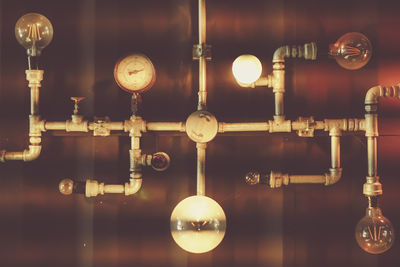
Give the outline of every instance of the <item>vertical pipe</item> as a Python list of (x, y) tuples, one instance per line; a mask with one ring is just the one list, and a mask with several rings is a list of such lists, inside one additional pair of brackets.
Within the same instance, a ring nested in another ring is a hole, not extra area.
[(284, 114), (284, 94), (280, 92), (275, 92), (275, 116), (283, 116)]
[(377, 138), (374, 136), (368, 136), (367, 143), (368, 166), (368, 176), (371, 177), (377, 177)]
[(340, 168), (340, 137), (338, 136), (331, 136), (331, 168), (334, 169)]
[(206, 143), (198, 143), (196, 144), (197, 152), (197, 195), (201, 195), (204, 196), (205, 194), (205, 168), (206, 148)]
[(199, 32), (199, 44), (205, 44), (206, 42), (206, 9), (205, 0), (199, 0), (198, 3), (198, 14)]
[[(199, 90), (198, 95), (199, 99), (198, 104), (198, 110), (201, 110), (206, 109), (206, 99), (207, 95), (206, 86), (206, 59), (204, 55), (204, 53), (199, 59)], [(198, 3), (198, 19), (199, 41), (199, 45), (201, 46), (205, 45), (206, 41), (206, 9), (205, 0), (199, 0)]]
[(32, 86), (30, 91), (31, 97), (31, 115), (39, 115), (39, 90), (38, 86)]

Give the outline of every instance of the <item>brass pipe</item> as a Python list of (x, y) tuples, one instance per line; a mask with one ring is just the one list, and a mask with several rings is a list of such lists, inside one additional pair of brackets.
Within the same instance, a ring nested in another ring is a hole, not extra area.
[(326, 176), (324, 175), (289, 175), (289, 179), (291, 184), (306, 184), (304, 183), (311, 184), (325, 184), (326, 180)]
[(146, 125), (146, 129), (149, 131), (172, 131), (185, 132), (185, 123), (183, 122), (147, 122)]
[(39, 115), (39, 88), (36, 84), (35, 86), (31, 87), (31, 95), (30, 93), (31, 101), (31, 115)]
[(267, 132), (269, 129), (269, 124), (268, 122), (264, 122), (244, 123), (230, 123), (220, 122), (218, 125), (218, 131), (219, 133), (230, 132), (252, 132), (259, 131), (263, 132), (263, 131)]
[(368, 176), (371, 177), (377, 177), (377, 138), (375, 137), (367, 137), (367, 146), (368, 166)]
[(197, 152), (197, 195), (201, 195), (204, 196), (205, 194), (205, 166), (206, 152), (206, 148), (207, 144), (205, 143), (198, 143), (196, 144)]
[[(198, 95), (199, 99), (198, 104), (198, 110), (206, 109), (207, 102), (206, 73), (206, 59), (203, 53), (199, 58), (199, 90)], [(199, 45), (203, 47), (206, 43), (206, 5), (205, 0), (198, 0), (198, 21), (199, 41)]]
[(5, 150), (0, 150), (0, 162), (4, 162), (10, 160), (15, 160), (30, 161), (34, 160), (39, 157), (41, 150), (41, 124), (39, 116), (39, 89), (41, 86), (41, 82), (43, 78), (43, 70), (26, 70), (26, 78), (28, 82), (28, 86), (30, 89), (30, 107), (31, 113), (29, 117), (29, 141), (30, 143), (29, 148), (23, 151), (13, 152), (9, 152)]

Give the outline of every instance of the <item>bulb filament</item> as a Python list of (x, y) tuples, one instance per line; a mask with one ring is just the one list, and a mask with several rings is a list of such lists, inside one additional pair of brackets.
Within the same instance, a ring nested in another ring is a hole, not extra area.
[(378, 234), (377, 232), (377, 228), (375, 224), (373, 228), (373, 233), (370, 227), (368, 225), (368, 228), (370, 236), (371, 239), (376, 242), (380, 240), (380, 238), (382, 226), (379, 226), (378, 230)]
[(191, 222), (191, 225), (195, 228), (196, 228), (197, 231), (201, 231), (202, 229), (202, 227), (206, 226), (208, 223), (208, 221), (198, 221), (194, 222)]
[(28, 30), (28, 35), (26, 39), (28, 42), (33, 41), (41, 40), (42, 38), (40, 32), (40, 25), (36, 24), (30, 24), (29, 26), (28, 24), (29, 32)]
[(342, 55), (343, 55), (345, 59), (348, 59), (349, 57), (356, 56), (360, 55), (361, 53), (360, 49), (359, 49), (355, 47), (349, 46), (345, 46), (341, 48)]

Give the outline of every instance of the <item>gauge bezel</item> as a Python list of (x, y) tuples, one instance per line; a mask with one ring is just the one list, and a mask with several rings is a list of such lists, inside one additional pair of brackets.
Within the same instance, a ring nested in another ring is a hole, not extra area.
[[(123, 90), (129, 93), (142, 93), (147, 91), (154, 85), (156, 78), (156, 72), (153, 64), (149, 57), (141, 53), (134, 53), (120, 58), (116, 63), (114, 69), (114, 78), (118, 86)], [(126, 60), (131, 57), (139, 57), (143, 59), (148, 63), (150, 64), (151, 68), (151, 73), (152, 77), (150, 81), (142, 88), (138, 89), (131, 89), (125, 86), (121, 81), (118, 76), (118, 70), (124, 60)]]

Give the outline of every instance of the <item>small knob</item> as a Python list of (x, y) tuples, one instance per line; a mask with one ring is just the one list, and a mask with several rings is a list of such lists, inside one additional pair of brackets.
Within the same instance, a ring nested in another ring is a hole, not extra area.
[(70, 97), (71, 100), (74, 101), (74, 115), (77, 115), (78, 113), (79, 106), (78, 106), (80, 102), (84, 100), (86, 98), (84, 97)]
[(255, 185), (260, 183), (260, 173), (258, 172), (250, 172), (246, 174), (245, 179), (246, 183), (249, 185)]

